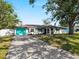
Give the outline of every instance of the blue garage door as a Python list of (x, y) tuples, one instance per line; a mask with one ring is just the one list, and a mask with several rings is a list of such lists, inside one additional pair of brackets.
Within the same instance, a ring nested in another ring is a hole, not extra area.
[(23, 35), (21, 36), (26, 35), (28, 34), (28, 29), (26, 28), (18, 27), (20, 28), (16, 28), (16, 35)]

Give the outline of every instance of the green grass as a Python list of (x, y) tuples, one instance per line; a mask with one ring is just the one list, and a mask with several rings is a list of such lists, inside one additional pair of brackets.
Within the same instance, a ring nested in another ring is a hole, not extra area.
[(7, 37), (7, 36), (0, 38), (0, 59), (5, 59), (5, 57), (8, 51), (8, 49), (12, 40), (12, 37), (10, 36)]
[(8, 50), (6, 49), (0, 49), (0, 59), (5, 59), (5, 55), (6, 56)]
[(46, 42), (52, 46), (59, 48), (61, 48), (70, 52), (73, 54), (75, 54), (79, 55), (79, 34), (71, 35), (64, 34), (60, 34), (60, 35), (46, 36), (45, 35), (40, 37), (40, 39)]

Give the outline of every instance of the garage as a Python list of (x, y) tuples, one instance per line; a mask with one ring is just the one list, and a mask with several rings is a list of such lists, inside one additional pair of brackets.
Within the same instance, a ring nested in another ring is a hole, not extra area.
[(28, 35), (28, 29), (23, 27), (19, 27), (15, 29), (15, 35), (23, 36), (24, 35)]

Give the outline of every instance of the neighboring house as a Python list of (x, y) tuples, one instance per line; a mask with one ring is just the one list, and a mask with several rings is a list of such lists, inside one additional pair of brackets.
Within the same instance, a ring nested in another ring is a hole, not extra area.
[(14, 34), (14, 30), (12, 29), (1, 29), (0, 32), (0, 37), (13, 35)]
[(67, 28), (55, 26), (49, 25), (48, 26), (42, 25), (31, 25), (25, 24), (27, 25), (22, 26), (26, 28), (27, 31), (28, 29), (28, 34), (61, 34), (65, 32), (63, 31)]

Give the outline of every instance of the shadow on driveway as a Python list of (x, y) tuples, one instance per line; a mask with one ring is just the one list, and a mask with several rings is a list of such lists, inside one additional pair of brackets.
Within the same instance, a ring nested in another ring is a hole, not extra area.
[(12, 43), (10, 48), (9, 49), (8, 53), (6, 57), (6, 59), (74, 59), (72, 55), (68, 52), (61, 49), (58, 49), (54, 47), (49, 46), (48, 44), (42, 41), (37, 39), (38, 38), (35, 38), (31, 37), (33, 38), (27, 37), (15, 37), (15, 39)]

